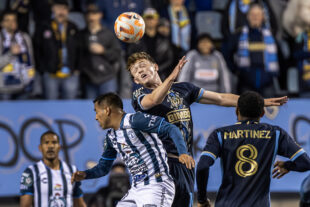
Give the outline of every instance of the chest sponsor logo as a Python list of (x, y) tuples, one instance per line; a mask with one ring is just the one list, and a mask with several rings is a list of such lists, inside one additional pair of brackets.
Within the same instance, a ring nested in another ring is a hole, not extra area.
[(168, 122), (173, 123), (185, 121), (190, 121), (191, 119), (191, 115), (189, 109), (181, 109), (179, 110), (175, 110), (168, 113), (167, 116)]

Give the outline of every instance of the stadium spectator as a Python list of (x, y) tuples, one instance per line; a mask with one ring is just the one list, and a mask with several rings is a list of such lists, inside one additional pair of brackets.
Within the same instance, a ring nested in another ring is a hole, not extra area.
[[(290, 170), (295, 171), (302, 172), (310, 170), (310, 159), (307, 154), (286, 131), (279, 127), (264, 123), (260, 123), (260, 119), (264, 114), (264, 100), (257, 92), (249, 91), (244, 93), (239, 97), (236, 109), (236, 113), (238, 121), (236, 124), (216, 129), (210, 135), (204, 148), (197, 166), (196, 176), (196, 180), (198, 191), (198, 207), (203, 207), (208, 206), (206, 186), (207, 188), (209, 173), (209, 169), (214, 163), (217, 158), (221, 158), (223, 173), (221, 185), (216, 197), (215, 206), (222, 207), (227, 206), (236, 207), (245, 206), (250, 207), (265, 207), (270, 206), (270, 183), (271, 181), (270, 172), (273, 167), (272, 173), (274, 178), (280, 178)], [(274, 165), (274, 160), (277, 154), (291, 159), (285, 162), (277, 161)]]
[(222, 55), (219, 51), (215, 50), (213, 42), (211, 37), (207, 34), (202, 34), (198, 36), (197, 44), (197, 48), (188, 52), (186, 56), (189, 62), (184, 67), (180, 73), (177, 81), (184, 82), (188, 82), (192, 83), (198, 87), (217, 92), (229, 93), (231, 92), (230, 73), (226, 65), (226, 63)]
[[(29, 19), (29, 15), (31, 7), (30, 1), (28, 0), (6, 0), (6, 9), (11, 10), (16, 12), (17, 16), (18, 25), (20, 30), (28, 33)], [(5, 3), (5, 0), (4, 1)]]
[(241, 93), (247, 90), (254, 90), (262, 94), (263, 96), (268, 97), (274, 96), (274, 78), (279, 74), (278, 55), (276, 41), (269, 28), (264, 25), (264, 9), (258, 4), (253, 4), (250, 8), (247, 17), (248, 24), (244, 26), (229, 38), (229, 42), (227, 43), (227, 47), (223, 52), (225, 58), (230, 69), (238, 75), (238, 91)]
[(116, 19), (121, 13), (126, 12), (135, 12), (141, 15), (145, 7), (144, 4), (144, 0), (97, 0), (97, 4), (102, 12), (103, 12), (103, 22), (110, 30), (114, 30), (114, 24)]
[(277, 31), (277, 24), (275, 16), (269, 3), (268, 0), (230, 0), (226, 8), (223, 16), (222, 25), (222, 33), (224, 37), (224, 39), (229, 41), (229, 37), (230, 35), (235, 33), (240, 27), (242, 27), (247, 24), (247, 14), (250, 8), (250, 4), (257, 3), (261, 4), (264, 10), (265, 14), (265, 18), (266, 26), (274, 32)]
[(297, 66), (299, 74), (299, 80), (300, 96), (305, 97), (310, 97), (310, 20), (309, 16), (310, 8), (310, 0), (297, 0), (295, 1), (290, 1), (285, 12), (284, 11), (283, 23), (284, 27), (290, 36), (291, 41), (289, 41), (291, 50), (291, 54), (293, 58), (293, 65)]
[(65, 162), (59, 159), (60, 144), (58, 135), (51, 131), (48, 131), (41, 135), (39, 149), (42, 154), (42, 159), (36, 163), (27, 167), (21, 176), (20, 191), (21, 195), (20, 200), (20, 207), (43, 206), (63, 206), (86, 207), (86, 205), (83, 199), (83, 193), (80, 187), (81, 183), (79, 182), (72, 184), (71, 181), (71, 175), (78, 170), (76, 167)]
[(306, 177), (302, 183), (300, 193), (300, 207), (310, 207), (310, 175)]
[(72, 99), (77, 98), (79, 86), (79, 74), (77, 62), (78, 62), (78, 54), (77, 29), (76, 25), (69, 21), (68, 18), (69, 9), (67, 0), (54, 0), (52, 7), (53, 18), (49, 23), (42, 25), (42, 27), (36, 31), (34, 39), (36, 46), (35, 50), (38, 62), (38, 70), (43, 73), (43, 81), (46, 99), (58, 99), (56, 98)]
[(120, 201), (129, 189), (130, 187), (130, 181), (129, 176), (126, 170), (126, 165), (121, 162), (117, 162), (112, 165), (111, 172), (110, 171), (108, 186), (102, 188), (98, 190), (96, 194), (90, 199), (89, 204), (90, 207), (116, 207), (117, 202)]
[(128, 48), (128, 53), (129, 55), (136, 52), (146, 52), (150, 54), (154, 58), (158, 65), (159, 69), (159, 74), (161, 79), (165, 79), (171, 72), (173, 68), (174, 62), (174, 49), (172, 44), (169, 38), (160, 34), (157, 30), (158, 25), (159, 21), (159, 15), (155, 9), (151, 8), (147, 8), (143, 13), (143, 17), (145, 22), (145, 33), (143, 38), (136, 44), (131, 44)]
[(191, 20), (188, 12), (187, 9), (184, 4), (184, 0), (169, 0), (169, 4), (166, 8), (161, 11), (161, 17), (166, 18), (170, 21), (171, 27), (171, 39), (173, 44), (181, 50), (183, 54), (191, 48), (191, 30), (192, 32), (191, 24)]
[(79, 66), (80, 67), (84, 84), (86, 98), (93, 99), (99, 95), (104, 93), (111, 92), (116, 92), (118, 88), (117, 83), (117, 69), (115, 65), (118, 60), (119, 60), (121, 51), (120, 45), (114, 34), (107, 28), (101, 24), (102, 13), (95, 4), (93, 4), (88, 6), (86, 17), (87, 24), (87, 28), (83, 30), (80, 34), (80, 39), (79, 41), (81, 45), (80, 51)]
[(171, 38), (170, 37), (171, 31), (170, 24), (169, 20), (168, 20), (165, 18), (161, 18), (159, 21), (157, 30), (159, 34), (161, 34), (163, 36)]
[(0, 57), (0, 99), (24, 99), (29, 98), (30, 94), (32, 90), (32, 85), (35, 71), (34, 68), (34, 60), (32, 44), (31, 40), (28, 34), (20, 31), (18, 27), (17, 20), (17, 16), (15, 12), (11, 11), (7, 11), (3, 14), (1, 22), (0, 47), (1, 54)]

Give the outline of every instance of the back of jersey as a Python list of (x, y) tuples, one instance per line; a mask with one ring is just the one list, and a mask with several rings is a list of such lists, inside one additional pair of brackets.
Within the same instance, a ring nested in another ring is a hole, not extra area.
[(278, 127), (267, 124), (263, 124), (253, 121), (243, 121), (231, 126), (218, 129), (213, 132), (209, 138), (203, 154), (208, 155), (214, 158), (221, 157), (221, 162), (223, 174), (222, 183), (216, 199), (216, 206), (221, 206), (240, 207), (244, 206), (259, 207), (270, 205), (269, 194), (269, 190), (271, 178), (271, 172), (274, 160), (277, 154), (289, 157), (297, 155), (300, 148), (294, 141), (285, 131)]

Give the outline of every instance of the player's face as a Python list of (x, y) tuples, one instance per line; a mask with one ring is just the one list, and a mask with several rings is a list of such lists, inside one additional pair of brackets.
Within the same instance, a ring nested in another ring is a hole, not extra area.
[(110, 112), (110, 111), (108, 107), (100, 106), (96, 101), (95, 105), (95, 109), (94, 109), (96, 113), (96, 119), (101, 127), (104, 129), (110, 128), (109, 126), (110, 120), (110, 116), (109, 118)]
[(133, 76), (135, 83), (139, 84), (144, 85), (151, 83), (154, 81), (155, 81), (158, 69), (158, 66), (145, 59), (143, 59), (135, 62), (130, 68), (131, 75)]
[(57, 158), (60, 150), (60, 144), (58, 139), (56, 135), (52, 134), (48, 134), (44, 136), (40, 145), (39, 148), (42, 153), (44, 159), (53, 160)]

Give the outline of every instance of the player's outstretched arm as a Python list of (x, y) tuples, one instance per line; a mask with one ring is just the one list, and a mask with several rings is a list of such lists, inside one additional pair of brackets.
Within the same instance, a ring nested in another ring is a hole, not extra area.
[(31, 207), (33, 203), (33, 196), (31, 195), (22, 195), (20, 198), (20, 207)]
[[(227, 93), (219, 93), (205, 90), (203, 94), (201, 100), (200, 98), (199, 103), (206, 104), (210, 104), (222, 106), (231, 107), (236, 107), (239, 97), (238, 95)], [(286, 96), (283, 97), (275, 98), (270, 98), (264, 99), (264, 104), (266, 107), (271, 106), (280, 106), (288, 102), (288, 97)]]
[(81, 198), (74, 198), (73, 201), (73, 207), (87, 207), (87, 206), (83, 198), (84, 197), (79, 197)]
[(144, 110), (147, 110), (157, 105), (162, 103), (172, 85), (178, 76), (178, 75), (183, 67), (186, 63), (188, 61), (184, 58), (186, 57), (184, 55), (172, 72), (164, 82), (155, 89), (153, 90), (151, 94), (148, 94), (144, 96), (141, 102), (141, 104)]

